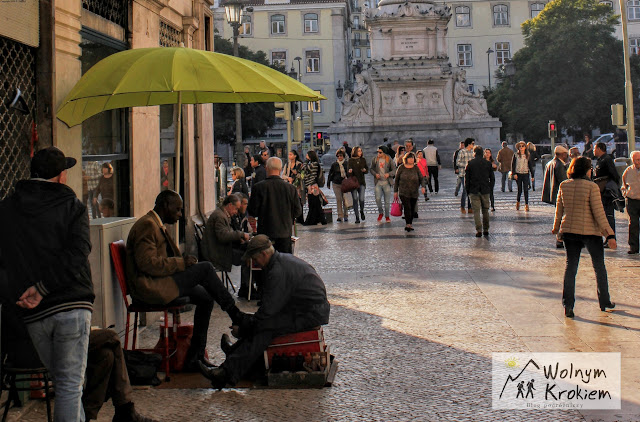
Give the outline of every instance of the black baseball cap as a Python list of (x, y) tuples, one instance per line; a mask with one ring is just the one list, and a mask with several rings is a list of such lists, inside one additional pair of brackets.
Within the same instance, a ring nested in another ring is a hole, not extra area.
[(39, 150), (31, 160), (31, 177), (34, 178), (50, 179), (58, 176), (61, 172), (74, 166), (77, 162), (76, 158), (65, 157), (64, 153), (59, 149), (53, 146)]

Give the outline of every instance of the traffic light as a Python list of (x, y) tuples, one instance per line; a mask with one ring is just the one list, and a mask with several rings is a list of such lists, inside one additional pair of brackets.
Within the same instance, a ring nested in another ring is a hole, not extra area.
[(303, 141), (304, 139), (304, 134), (303, 121), (298, 118), (293, 121), (294, 135), (294, 142), (299, 143)]
[[(276, 109), (275, 116), (277, 118), (284, 119), (282, 120), (289, 121), (291, 118), (291, 110), (290, 103), (286, 102), (277, 102), (279, 103), (274, 103)], [(282, 109), (280, 110), (277, 109)]]
[(611, 117), (612, 125), (617, 126), (623, 126), (624, 124), (624, 108), (622, 104), (612, 104), (611, 107)]
[(557, 126), (555, 120), (550, 120), (548, 123), (548, 130), (549, 138), (557, 138)]
[(323, 134), (323, 132), (317, 132), (316, 135), (316, 140), (318, 141), (322, 141), (324, 137)]
[(308, 133), (313, 133), (314, 121), (313, 116), (314, 112), (313, 110), (309, 110), (307, 111), (303, 111), (303, 118), (304, 130), (310, 132)]

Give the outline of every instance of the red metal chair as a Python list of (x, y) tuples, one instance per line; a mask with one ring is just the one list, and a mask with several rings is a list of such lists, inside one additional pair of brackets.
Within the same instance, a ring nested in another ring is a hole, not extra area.
[[(171, 355), (169, 347), (169, 332), (168, 313), (171, 312), (173, 322), (171, 328), (173, 340), (177, 339), (176, 338), (175, 328), (180, 324), (180, 317), (179, 312), (183, 306), (189, 303), (190, 297), (180, 297), (165, 305), (154, 305), (146, 304), (136, 301), (129, 304), (128, 295), (128, 287), (126, 275), (126, 248), (123, 239), (109, 244), (112, 260), (127, 312), (126, 321), (126, 327), (124, 345), (125, 350), (153, 351), (156, 349), (139, 349), (136, 347), (137, 335), (138, 313), (143, 312), (164, 312), (164, 322), (162, 326), (164, 333), (163, 361), (166, 375), (166, 381), (169, 381), (169, 362)], [(128, 350), (128, 344), (130, 328), (130, 314), (134, 312), (134, 322), (132, 348)]]

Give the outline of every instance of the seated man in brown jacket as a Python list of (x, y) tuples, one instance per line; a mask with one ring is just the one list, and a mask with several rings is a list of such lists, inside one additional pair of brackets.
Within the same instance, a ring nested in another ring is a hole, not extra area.
[(207, 222), (202, 242), (203, 248), (203, 254), (206, 259), (213, 264), (216, 269), (227, 272), (232, 271), (232, 265), (240, 266), (242, 263), (242, 278), (241, 289), (238, 295), (240, 297), (247, 297), (248, 283), (248, 266), (240, 261), (246, 247), (242, 249), (241, 245), (249, 241), (250, 237), (248, 233), (239, 230), (235, 230), (232, 226), (232, 218), (239, 213), (238, 211), (241, 206), (241, 195), (231, 194), (224, 199), (221, 207), (215, 209), (210, 216)]
[(127, 273), (131, 295), (134, 300), (153, 305), (165, 305), (179, 297), (188, 296), (191, 302), (196, 305), (193, 336), (184, 367), (188, 371), (198, 371), (198, 360), (209, 366), (213, 366), (206, 360), (204, 355), (210, 316), (214, 302), (218, 302), (223, 310), (228, 313), (232, 321), (238, 320), (242, 314), (235, 305), (235, 301), (216, 274), (213, 265), (208, 262), (198, 263), (196, 257), (190, 255), (182, 256), (178, 247), (167, 231), (165, 224), (175, 224), (182, 215), (183, 202), (178, 193), (167, 189), (157, 196), (154, 209), (138, 220), (132, 227), (127, 240)]

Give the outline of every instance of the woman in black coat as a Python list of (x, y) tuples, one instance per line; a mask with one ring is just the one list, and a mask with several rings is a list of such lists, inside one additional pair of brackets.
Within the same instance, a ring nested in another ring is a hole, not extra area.
[(244, 170), (239, 167), (233, 167), (231, 170), (231, 175), (234, 182), (230, 191), (229, 190), (229, 194), (238, 193), (243, 193), (248, 196), (249, 192), (248, 187), (246, 183)]
[(327, 224), (322, 205), (320, 192), (317, 181), (321, 163), (320, 165), (316, 152), (312, 150), (307, 153), (306, 157), (307, 161), (305, 165), (304, 176), (304, 183), (307, 193), (309, 210), (304, 225), (316, 225), (320, 223), (324, 225)]

